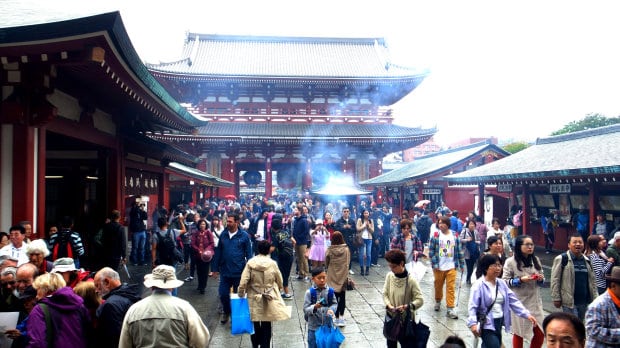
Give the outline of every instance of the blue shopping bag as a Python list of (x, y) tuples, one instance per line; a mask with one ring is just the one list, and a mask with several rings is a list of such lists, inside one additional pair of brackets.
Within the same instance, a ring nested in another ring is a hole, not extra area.
[(247, 297), (240, 298), (237, 294), (231, 294), (230, 298), (231, 306), (231, 335), (251, 334), (250, 335), (254, 334), (254, 329), (252, 321), (251, 321), (249, 304)]
[(341, 333), (339, 329), (334, 326), (333, 321), (331, 316), (325, 316), (323, 324), (315, 331), (315, 337), (318, 348), (338, 348), (344, 342), (345, 336)]

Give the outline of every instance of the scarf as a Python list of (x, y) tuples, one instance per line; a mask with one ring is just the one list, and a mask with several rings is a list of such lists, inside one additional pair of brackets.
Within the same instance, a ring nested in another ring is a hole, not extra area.
[(620, 308), (620, 300), (608, 287), (607, 291), (615, 305), (616, 305), (616, 307)]

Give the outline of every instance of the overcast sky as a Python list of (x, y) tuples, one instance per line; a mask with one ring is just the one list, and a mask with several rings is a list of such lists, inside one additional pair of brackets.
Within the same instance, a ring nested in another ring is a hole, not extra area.
[(618, 19), (620, 4), (613, 1), (518, 1), (510, 5), (505, 1), (417, 1), (317, 0), (309, 2), (274, 0), (252, 1), (150, 1), (110, 0), (103, 2), (64, 0), (47, 1), (33, 0), (0, 0), (0, 26), (13, 25), (34, 15), (42, 20), (81, 16), (119, 9), (130, 38), (143, 61), (155, 63), (179, 58), (186, 31), (211, 34), (290, 35), (345, 37), (386, 37), (395, 61), (408, 66), (431, 69), (430, 75), (418, 88), (394, 107), (396, 123), (412, 126), (438, 127), (436, 141), (443, 145), (465, 138), (497, 136), (502, 140), (534, 140), (590, 113), (600, 113), (609, 117), (620, 115), (620, 23)]

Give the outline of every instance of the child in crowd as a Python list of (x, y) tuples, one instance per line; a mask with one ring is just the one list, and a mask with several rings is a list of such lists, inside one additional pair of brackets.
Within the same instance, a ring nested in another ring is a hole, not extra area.
[(337, 307), (337, 301), (334, 293), (334, 289), (327, 286), (327, 275), (323, 267), (317, 267), (312, 269), (311, 273), (312, 277), (312, 286), (306, 291), (304, 299), (304, 316), (308, 324), (308, 348), (317, 348), (315, 336), (315, 332), (322, 324), (326, 320), (328, 320), (327, 316), (333, 317)]

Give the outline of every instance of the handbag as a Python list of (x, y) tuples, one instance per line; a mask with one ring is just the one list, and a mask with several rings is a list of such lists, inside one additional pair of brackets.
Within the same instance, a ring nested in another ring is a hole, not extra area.
[(362, 238), (362, 234), (363, 233), (359, 232), (355, 234), (353, 241), (353, 245), (358, 248), (364, 245), (364, 239)]
[(477, 260), (479, 258), (480, 254), (480, 250), (477, 243), (475, 242), (475, 238), (470, 231), (466, 232), (472, 236), (472, 241), (470, 241), (466, 242), (466, 247), (469, 253), (471, 259)]
[(402, 332), (404, 322), (400, 313), (396, 313), (391, 317), (386, 314), (384, 323), (383, 332), (384, 337), (388, 340), (393, 341), (397, 341), (400, 336), (401, 330)]
[(344, 342), (345, 336), (333, 325), (333, 321), (331, 316), (323, 316), (328, 319), (315, 331), (315, 336), (316, 344), (318, 348), (338, 348)]
[(203, 262), (210, 262), (212, 259), (214, 254), (213, 250), (209, 249), (205, 249), (200, 253), (200, 257)]
[(248, 301), (247, 297), (240, 297), (236, 294), (230, 294), (231, 314), (231, 335), (250, 334), (250, 335), (254, 334), (254, 327), (250, 315), (250, 310)]
[(348, 291), (355, 290), (356, 285), (353, 279), (349, 277), (347, 277), (346, 290), (350, 290)]

